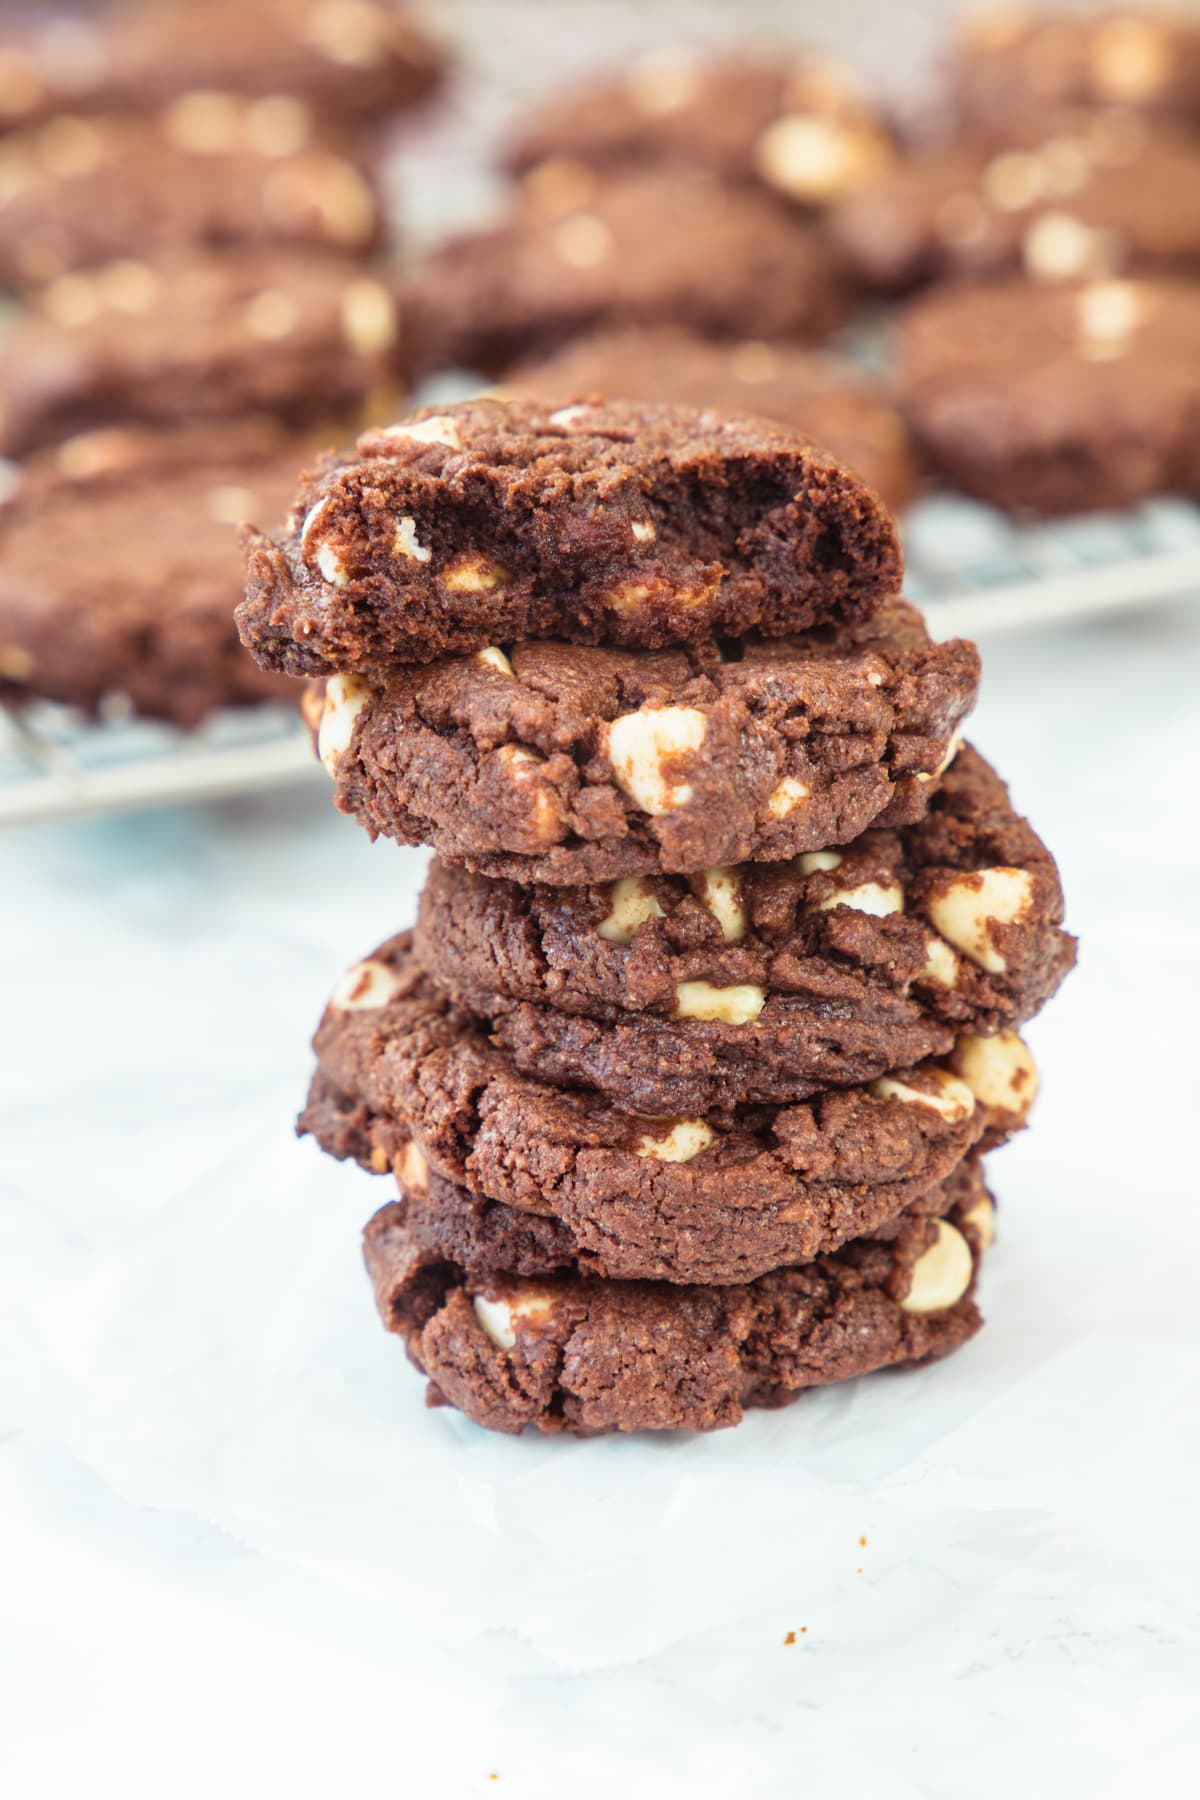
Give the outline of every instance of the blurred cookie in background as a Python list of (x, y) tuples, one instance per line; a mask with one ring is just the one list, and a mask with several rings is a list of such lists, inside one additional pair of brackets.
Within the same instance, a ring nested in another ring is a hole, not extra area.
[(15, 470), (0, 512), (0, 689), (7, 698), (46, 697), (92, 711), (114, 705), (190, 728), (218, 707), (291, 698), (296, 684), (260, 671), (238, 643), (232, 613), (244, 587), (237, 525), (249, 517), (283, 518), (293, 497), (298, 472), (328, 437), (291, 438), (267, 421), (244, 421), (171, 433), (121, 426), (84, 434)]
[(512, 139), (505, 161), (521, 174), (550, 161), (639, 170), (663, 162), (707, 171), (728, 180), (761, 183), (803, 206), (820, 207), (878, 173), (890, 161), (893, 149), (891, 132), (858, 76), (843, 63), (788, 53), (770, 61), (735, 57), (715, 58), (680, 48), (643, 55), (629, 69), (555, 96), (523, 124)]
[(1016, 281), (941, 288), (914, 301), (899, 326), (897, 401), (921, 450), (951, 484), (1004, 508), (1046, 515), (1126, 506), (1161, 493), (1200, 494), (1200, 282), (1106, 281), (1039, 288)]
[(375, 183), (367, 167), (344, 150), (313, 137), (304, 109), (283, 96), (247, 102), (215, 94), (190, 94), (151, 119), (125, 115), (60, 115), (34, 130), (0, 141), (0, 282), (13, 287), (31, 286), (90, 265), (184, 245), (278, 242), (362, 253), (379, 244), (384, 219)]
[(186, 0), (161, 0), (117, 7), (107, 30), (111, 90), (118, 105), (151, 108), (196, 91), (261, 99), (286, 96), (303, 104), (313, 118), (344, 127), (420, 102), (436, 88), (444, 71), (444, 54), (409, 7), (384, 0)]
[(410, 285), (414, 333), (425, 368), (466, 367), (491, 375), (501, 374), (517, 360), (545, 352), (600, 324), (671, 323), (713, 338), (807, 338), (823, 336), (843, 319), (848, 304), (840, 257), (820, 231), (765, 194), (680, 170), (608, 174), (562, 164), (542, 165), (525, 180), (515, 212), (498, 226), (453, 238), (433, 253)]
[(951, 82), (960, 116), (971, 125), (1008, 134), (1017, 120), (1063, 104), (1101, 107), (1118, 105), (1200, 126), (1200, 18), (1167, 8), (1148, 12), (1112, 9), (1075, 15), (1042, 12), (1020, 5), (1001, 6), (980, 13), (968, 24), (951, 65)]
[(1023, 133), (1016, 130), (1003, 150), (979, 138), (917, 153), (846, 199), (831, 213), (831, 229), (861, 282), (877, 289), (896, 292), (930, 280), (1020, 272), (1037, 281), (1101, 277), (1139, 268), (1188, 270), (1200, 266), (1200, 140), (1175, 127), (1154, 124), (1127, 109), (1048, 115)]
[(883, 393), (841, 361), (827, 354), (788, 343), (753, 340), (718, 344), (669, 325), (655, 328), (603, 330), (574, 341), (547, 359), (518, 365), (505, 379), (504, 392), (553, 402), (574, 400), (593, 395), (708, 408), (738, 416), (753, 412), (792, 427), (853, 470), (895, 510), (910, 501), (917, 487), (918, 470), (905, 425)]
[(145, 259), (125, 259), (59, 276), (36, 296), (29, 311), (0, 339), (0, 455), (19, 456), (101, 424), (124, 422), (171, 425), (264, 412), (293, 426), (334, 417), (350, 419), (394, 410), (403, 393), (406, 369), (396, 302), (388, 282), (368, 266), (348, 258), (270, 247), (208, 253), (183, 250)]

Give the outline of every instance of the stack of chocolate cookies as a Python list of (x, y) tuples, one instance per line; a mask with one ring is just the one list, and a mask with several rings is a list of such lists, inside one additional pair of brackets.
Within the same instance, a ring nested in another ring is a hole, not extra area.
[(366, 1256), (383, 1317), (430, 1379), (430, 1396), (498, 1430), (712, 1429), (813, 1386), (947, 1354), (979, 1327), (973, 1292), (993, 1221), (980, 1155), (1025, 1123), (1037, 1077), (1016, 1029), (1056, 988), (1073, 959), (1054, 862), (982, 757), (960, 743), (980, 673), (973, 645), (933, 643), (900, 591), (903, 564), (892, 524), (873, 494), (838, 464), (762, 421), (645, 405), (481, 402), (415, 416), (306, 475), (284, 539), (250, 536), (242, 639), (268, 670), (315, 676), (309, 716), (339, 804), (370, 831), (437, 850), (416, 924), (349, 969), (316, 1032), (318, 1067), (300, 1129), (399, 1186), (366, 1228)]

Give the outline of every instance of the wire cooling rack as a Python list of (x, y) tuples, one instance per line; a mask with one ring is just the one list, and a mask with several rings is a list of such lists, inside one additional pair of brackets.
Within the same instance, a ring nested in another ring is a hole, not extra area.
[[(991, 509), (938, 495), (915, 506), (905, 522), (909, 595), (924, 607), (934, 636), (979, 636), (1044, 628), (1183, 601), (1200, 602), (1200, 507), (1166, 499), (1127, 514), (1077, 518), (1021, 528)], [(45, 704), (0, 711), (0, 825), (233, 797), (324, 779), (295, 711), (277, 706), (221, 714), (193, 733), (115, 715), (93, 723), (65, 708)]]
[[(838, 9), (796, 7), (792, 0), (654, 0), (572, 0), (569, 31), (556, 0), (440, 0), (436, 15), (460, 54), (461, 71), (441, 109), (396, 144), (391, 169), (410, 251), (488, 215), (502, 192), (492, 166), (496, 139), (515, 112), (546, 90), (669, 41), (709, 48), (792, 42), (851, 56), (899, 97), (916, 92), (959, 0), (929, 0), (920, 8), (883, 9), (877, 0), (845, 0)], [(1200, 597), (1200, 507), (1164, 500), (1126, 514), (1020, 527), (991, 509), (939, 495), (913, 508), (904, 521), (909, 595), (925, 608), (934, 636), (979, 636), (1045, 627)], [(295, 711), (280, 706), (220, 715), (192, 734), (114, 715), (94, 724), (63, 708), (42, 704), (19, 711), (0, 708), (0, 825), (232, 797), (324, 780)], [(904, 30), (882, 28), (899, 17)]]

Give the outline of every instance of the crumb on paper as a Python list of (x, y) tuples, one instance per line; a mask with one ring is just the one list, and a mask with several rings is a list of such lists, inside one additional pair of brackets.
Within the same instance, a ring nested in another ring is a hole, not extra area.
[(786, 1635), (784, 1641), (785, 1646), (795, 1645), (797, 1633), (793, 1630), (789, 1630)]

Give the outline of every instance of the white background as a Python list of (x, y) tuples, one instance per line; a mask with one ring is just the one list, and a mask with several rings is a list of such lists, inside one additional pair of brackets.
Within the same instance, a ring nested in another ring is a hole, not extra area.
[(1196, 1163), (1200, 736), (1200, 611), (1177, 610), (985, 646), (985, 690), (973, 733), (1062, 859), (1080, 969), (1030, 1034), (1045, 1076), (1032, 1130), (992, 1161), (1002, 1229), (984, 1278), (985, 1333), (941, 1367), (868, 1379), (703, 1440), (499, 1440), (422, 1403), (422, 1382), (378, 1325), (358, 1257), (357, 1228), (389, 1190), (289, 1136), (308, 1076), (307, 1036), (338, 972), (410, 918), (423, 855), (367, 842), (317, 784), (283, 799), (15, 832), (0, 844), (5, 1066), (0, 1108), (0, 1782), (14, 1796), (209, 1794), (520, 1796), (662, 1795), (1001, 1796), (1017, 1781), (1036, 1794), (1185, 1793), (1198, 1750), (1197, 1280), (1200, 1240)]

